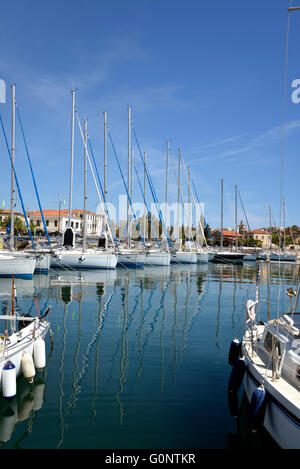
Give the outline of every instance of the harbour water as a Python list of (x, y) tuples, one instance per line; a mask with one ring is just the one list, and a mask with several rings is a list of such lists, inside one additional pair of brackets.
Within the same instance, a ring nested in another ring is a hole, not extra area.
[[(227, 386), (231, 369), (228, 364), (228, 353), (231, 340), (237, 336), (241, 338), (245, 325), (245, 305), (247, 300), (255, 298), (257, 270), (256, 264), (230, 265), (208, 263), (201, 265), (172, 265), (168, 267), (146, 267), (141, 270), (118, 268), (114, 271), (83, 272), (51, 271), (49, 275), (35, 275), (33, 280), (16, 279), (17, 305), (20, 314), (25, 313), (36, 315), (38, 306), (41, 314), (51, 305), (49, 316), (54, 343), (47, 337), (47, 367), (35, 376), (34, 384), (30, 385), (21, 377), (18, 381), (18, 394), (11, 402), (0, 397), (0, 440), (2, 448), (47, 449), (61, 448), (104, 449), (213, 449), (259, 447), (268, 448), (277, 446), (263, 430), (254, 436), (247, 431), (247, 402), (241, 389), (239, 394), (240, 414), (238, 418), (233, 418), (228, 407)], [(299, 265), (288, 264), (279, 266), (275, 264), (260, 264), (260, 298), (270, 298), (270, 311), (274, 317), (287, 311), (289, 304), (284, 290), (299, 283)], [(0, 279), (0, 299), (2, 315), (9, 312), (11, 303), (11, 279)], [(267, 303), (262, 301), (257, 317), (263, 320), (267, 318)]]

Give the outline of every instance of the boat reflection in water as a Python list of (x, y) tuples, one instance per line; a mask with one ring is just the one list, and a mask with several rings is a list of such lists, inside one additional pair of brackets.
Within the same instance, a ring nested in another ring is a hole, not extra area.
[(254, 432), (251, 431), (249, 425), (249, 402), (245, 392), (244, 392), (241, 399), (241, 403), (239, 408), (229, 406), (229, 411), (231, 412), (232, 416), (236, 418), (236, 433), (228, 433), (227, 436), (228, 448), (231, 449), (268, 449), (280, 449), (276, 442), (271, 437), (263, 427)]

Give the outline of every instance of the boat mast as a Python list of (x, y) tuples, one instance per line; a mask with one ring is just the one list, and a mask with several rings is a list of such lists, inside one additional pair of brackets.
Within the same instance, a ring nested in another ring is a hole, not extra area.
[(12, 93), (12, 122), (11, 145), (11, 157), (12, 161), (11, 170), (11, 207), (10, 230), (10, 250), (14, 252), (14, 216), (15, 196), (15, 187), (14, 189), (15, 181), (13, 169), (13, 166), (15, 162), (15, 108), (16, 104), (15, 93), (15, 84), (11, 85)]
[[(128, 107), (128, 182), (127, 186), (129, 192), (130, 184), (130, 170), (131, 150), (131, 107)], [(130, 242), (129, 223), (129, 197), (127, 197), (127, 241), (128, 249), (130, 246)]]
[(180, 179), (181, 161), (181, 148), (179, 148), (178, 166), (178, 199), (177, 203), (178, 205), (177, 209), (178, 227), (178, 235), (180, 239), (180, 219), (179, 221), (180, 215)]
[(72, 209), (72, 199), (73, 177), (73, 171), (74, 149), (74, 125), (75, 103), (75, 90), (71, 90), (72, 98), (72, 105), (71, 126), (71, 143), (70, 164), (70, 178), (69, 199), (69, 213), (68, 226), (71, 227)]
[(284, 234), (283, 245), (283, 249), (281, 250), (285, 251), (286, 236), (285, 231), (285, 199), (283, 196), (283, 224)]
[(236, 253), (238, 250), (238, 241), (237, 224), (237, 185), (235, 185), (235, 245)]
[(165, 217), (166, 231), (167, 229), (167, 212), (168, 194), (168, 174), (169, 156), (169, 152), (170, 148), (168, 140), (166, 143), (167, 148), (166, 149), (166, 178), (165, 197)]
[(84, 124), (84, 144), (85, 142), (84, 149), (84, 205), (83, 224), (83, 250), (85, 253), (86, 249), (87, 225), (87, 122), (85, 119)]
[(269, 251), (271, 251), (272, 245), (272, 229), (271, 214), (271, 205), (269, 205), (269, 211), (270, 227), (270, 242)]
[(104, 201), (106, 204), (107, 200), (107, 112), (105, 112), (107, 111), (103, 112), (104, 118)]
[[(130, 169), (130, 174), (131, 172), (130, 179), (130, 195), (131, 203), (133, 203), (133, 149), (131, 146), (131, 152)], [(132, 222), (132, 215), (130, 218), (130, 226), (129, 228), (130, 238), (131, 240), (131, 235), (132, 225), (131, 220)]]
[(223, 181), (225, 180), (221, 179), (221, 236), (220, 245), (221, 251), (223, 248)]
[(190, 182), (191, 178), (190, 177), (190, 165), (188, 165), (188, 217), (189, 235), (189, 240), (191, 240), (191, 199)]
[[(144, 152), (144, 199), (146, 202), (146, 152)], [(148, 237), (148, 229), (146, 232), (146, 206), (144, 202), (144, 239), (147, 239)]]

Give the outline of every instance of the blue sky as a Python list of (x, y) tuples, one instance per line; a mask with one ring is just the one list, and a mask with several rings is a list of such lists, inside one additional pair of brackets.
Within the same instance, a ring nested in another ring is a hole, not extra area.
[[(97, 0), (16, 1), (1, 5), (0, 45), (0, 78), (7, 83), (7, 103), (0, 106), (7, 132), (10, 136), (10, 83), (16, 83), (16, 96), (38, 185), (43, 208), (56, 208), (59, 200), (68, 200), (71, 104), (71, 88), (77, 88), (76, 102), (80, 119), (88, 119), (88, 129), (100, 173), (103, 174), (103, 111), (107, 111), (109, 127), (125, 175), (127, 171), (127, 106), (132, 106), (132, 119), (142, 150), (147, 152), (149, 168), (159, 199), (164, 200), (166, 143), (168, 139), (176, 167), (179, 146), (186, 165), (190, 165), (192, 175), (200, 200), (204, 202), (206, 219), (212, 227), (220, 226), (220, 180), (224, 178), (224, 225), (234, 225), (234, 185), (238, 186), (251, 228), (267, 225), (267, 209), (270, 204), (275, 222), (279, 223), (284, 87), (284, 72), (288, 6), (290, 1), (255, 0), (246, 3), (234, 0), (208, 2), (200, 0), (112, 0), (108, 2)], [(283, 190), (287, 209), (286, 224), (300, 224), (298, 205), (300, 130), (300, 106), (291, 101), (292, 81), (300, 77), (299, 53), (300, 11), (290, 15), (289, 51), (287, 82), (287, 100), (285, 120)], [(19, 128), (17, 127), (16, 168), (26, 208), (38, 208)], [(83, 180), (83, 147), (80, 135), (76, 128), (75, 148), (73, 208), (82, 208)], [(112, 149), (108, 141), (108, 198), (116, 204), (120, 193), (125, 193)], [(9, 209), (10, 191), (10, 175), (8, 155), (1, 135), (0, 154), (2, 172), (0, 198)], [(88, 208), (95, 211), (98, 200), (93, 181), (89, 173)], [(169, 202), (177, 201), (177, 189), (173, 170), (170, 166), (169, 181)], [(134, 185), (135, 201), (143, 201), (136, 180)], [(138, 169), (143, 171), (136, 146), (134, 152)], [(187, 195), (187, 185), (182, 172), (182, 193)], [(239, 219), (246, 220), (239, 204)]]

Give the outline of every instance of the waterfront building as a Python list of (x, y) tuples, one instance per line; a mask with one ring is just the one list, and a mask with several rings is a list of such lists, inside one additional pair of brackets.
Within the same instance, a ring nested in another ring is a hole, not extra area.
[[(46, 210), (43, 210), (44, 217), (49, 234), (56, 233), (62, 233), (68, 225), (69, 219), (69, 211), (66, 209), (50, 209)], [(104, 225), (104, 216), (87, 210), (87, 235), (100, 235)], [(74, 230), (76, 234), (82, 234), (83, 226), (83, 210), (77, 209), (72, 210), (71, 226)], [(38, 227), (35, 229), (44, 231), (44, 226), (40, 210), (28, 211), (28, 218)]]

